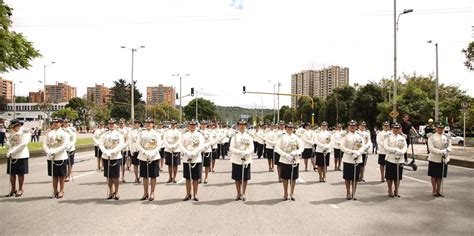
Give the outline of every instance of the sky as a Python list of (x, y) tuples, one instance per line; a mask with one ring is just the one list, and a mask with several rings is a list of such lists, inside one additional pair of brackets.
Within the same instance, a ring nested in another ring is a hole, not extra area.
[[(189, 93), (191, 86), (197, 89), (198, 95), (224, 106), (240, 106), (250, 108), (274, 108), (273, 96), (263, 95), (242, 94), (242, 86), (246, 86), (247, 91), (273, 92), (276, 83), (281, 82), (280, 93), (290, 93), (291, 74), (308, 69), (319, 69), (332, 65), (348, 67), (350, 71), (350, 84), (364, 84), (393, 76), (393, 0), (334, 0), (330, 1), (298, 0), (139, 0), (132, 1), (112, 0), (84, 0), (78, 1), (50, 0), (5, 0), (13, 9), (13, 30), (23, 33), (44, 56), (34, 60), (31, 68), (0, 74), (4, 78), (23, 82), (17, 86), (17, 95), (26, 96), (29, 91), (36, 91), (42, 87), (44, 65), (56, 61), (46, 69), (46, 84), (65, 81), (78, 88), (78, 96), (86, 95), (86, 88), (99, 84), (112, 85), (114, 80), (122, 79), (131, 80), (131, 51), (120, 46), (133, 47), (146, 46), (135, 53), (134, 68), (134, 77), (141, 92), (146, 94), (146, 87), (162, 84), (179, 88), (179, 78), (171, 76), (177, 73), (190, 75), (183, 78), (183, 95)], [(427, 75), (435, 72), (435, 46), (426, 42), (432, 40), (439, 43), (439, 82), (447, 84), (457, 84), (470, 95), (474, 97), (474, 72), (470, 72), (463, 66), (464, 56), (461, 52), (474, 38), (474, 0), (397, 0), (397, 13), (413, 8), (413, 13), (402, 15), (399, 22), (398, 41), (398, 73)], [(281, 97), (279, 105), (290, 105), (290, 97)], [(184, 106), (192, 98), (184, 98)]]

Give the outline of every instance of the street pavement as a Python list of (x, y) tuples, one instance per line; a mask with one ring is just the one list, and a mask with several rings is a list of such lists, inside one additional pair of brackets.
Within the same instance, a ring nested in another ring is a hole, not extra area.
[[(432, 198), (430, 179), (427, 175), (427, 162), (418, 161), (418, 171), (405, 170), (400, 190), (401, 198), (388, 198), (386, 183), (381, 183), (376, 156), (370, 155), (366, 172), (366, 181), (358, 186), (357, 201), (345, 200), (345, 189), (341, 171), (333, 171), (333, 158), (330, 166), (326, 183), (319, 183), (316, 172), (300, 172), (301, 181), (297, 184), (295, 192), (296, 201), (282, 201), (283, 191), (281, 183), (277, 182), (276, 172), (268, 172), (267, 161), (255, 159), (252, 165), (252, 178), (249, 183), (246, 202), (235, 201), (235, 188), (230, 176), (231, 164), (228, 160), (217, 160), (216, 171), (209, 176), (209, 184), (199, 186), (199, 202), (182, 202), (185, 192), (184, 184), (165, 184), (168, 175), (166, 171), (161, 172), (154, 202), (138, 201), (143, 192), (143, 185), (133, 184), (133, 172), (125, 172), (128, 183), (120, 185), (120, 201), (106, 200), (107, 191), (103, 172), (96, 171), (96, 162), (92, 152), (76, 153), (77, 162), (74, 167), (74, 182), (66, 183), (65, 198), (53, 200), (49, 199), (51, 192), (50, 178), (47, 174), (45, 157), (30, 159), (30, 173), (26, 177), (25, 191), (22, 197), (0, 198), (0, 210), (2, 219), (0, 223), (1, 235), (52, 234), (145, 234), (162, 235), (177, 234), (181, 235), (196, 234), (243, 235), (251, 234), (344, 235), (392, 235), (397, 234), (464, 235), (473, 234), (474, 200), (474, 169), (450, 166), (444, 188), (445, 198)], [(1, 164), (0, 191), (5, 194), (9, 191), (6, 172), (6, 164)], [(178, 177), (183, 176), (180, 170)]]

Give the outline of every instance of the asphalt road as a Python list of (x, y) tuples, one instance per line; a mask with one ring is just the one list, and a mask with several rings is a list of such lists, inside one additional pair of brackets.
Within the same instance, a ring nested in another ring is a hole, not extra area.
[[(169, 234), (223, 234), (227, 235), (264, 234), (344, 235), (348, 234), (367, 235), (420, 234), (451, 235), (470, 234), (474, 232), (472, 221), (474, 214), (474, 170), (450, 166), (444, 189), (446, 198), (432, 198), (430, 180), (427, 174), (427, 162), (418, 161), (419, 168), (417, 172), (405, 171), (400, 190), (401, 198), (388, 198), (386, 184), (379, 182), (379, 172), (375, 155), (371, 155), (366, 170), (366, 182), (359, 185), (357, 193), (359, 201), (347, 201), (341, 173), (332, 171), (332, 158), (326, 183), (318, 183), (316, 172), (301, 172), (302, 181), (296, 185), (296, 201), (282, 201), (283, 191), (281, 184), (277, 182), (276, 172), (268, 172), (266, 160), (255, 160), (252, 166), (252, 179), (249, 184), (246, 202), (234, 201), (235, 188), (230, 176), (231, 163), (227, 160), (218, 160), (215, 173), (211, 174), (209, 184), (200, 186), (199, 202), (182, 202), (185, 192), (184, 184), (165, 184), (167, 177), (166, 170), (160, 174), (155, 202), (137, 200), (142, 196), (142, 185), (127, 183), (120, 186), (121, 200), (105, 200), (107, 192), (103, 173), (95, 171), (96, 162), (91, 153), (77, 153), (74, 171), (75, 181), (66, 184), (65, 198), (53, 200), (48, 198), (51, 192), (50, 179), (47, 174), (45, 157), (30, 159), (30, 174), (26, 176), (25, 192), (22, 197), (0, 198), (0, 208), (1, 216), (0, 227), (2, 235), (51, 234), (150, 234), (158, 235)], [(6, 165), (1, 165), (0, 191), (5, 194), (10, 190), (7, 184)], [(131, 171), (125, 174), (129, 181), (133, 179)], [(177, 176), (183, 176), (181, 170)]]

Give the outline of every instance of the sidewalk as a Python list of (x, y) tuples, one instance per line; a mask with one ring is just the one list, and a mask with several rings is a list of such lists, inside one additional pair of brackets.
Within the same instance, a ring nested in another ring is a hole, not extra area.
[[(453, 151), (450, 154), (450, 160), (449, 164), (453, 165), (466, 167), (470, 168), (474, 168), (474, 147), (465, 147), (454, 145), (452, 147)], [(415, 157), (418, 160), (424, 160), (426, 161), (428, 157), (427, 149), (425, 144), (414, 144), (413, 146)], [(409, 157), (411, 157), (412, 152), (411, 145), (408, 150)]]

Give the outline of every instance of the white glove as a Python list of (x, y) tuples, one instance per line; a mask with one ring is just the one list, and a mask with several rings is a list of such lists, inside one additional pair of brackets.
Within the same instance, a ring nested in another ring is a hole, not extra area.
[(352, 156), (355, 162), (357, 160), (360, 155), (358, 155), (355, 153), (353, 154), (352, 155)]
[(7, 153), (7, 158), (11, 158), (9, 157), (13, 154), (10, 152)]
[(359, 151), (353, 151), (353, 157), (354, 155), (357, 156), (361, 156), (361, 152)]
[(446, 155), (450, 152), (446, 149), (444, 151), (443, 149), (443, 154)]
[(287, 158), (291, 160), (293, 157), (291, 154), (287, 154), (286, 157)]
[(193, 153), (191, 151), (187, 151), (186, 154), (186, 156), (191, 157), (193, 156)]
[(292, 151), (290, 154), (291, 156), (295, 156), (299, 155), (299, 152), (295, 150), (296, 151)]
[(405, 153), (399, 150), (397, 150), (396, 153), (397, 156), (405, 155), (403, 154)]

